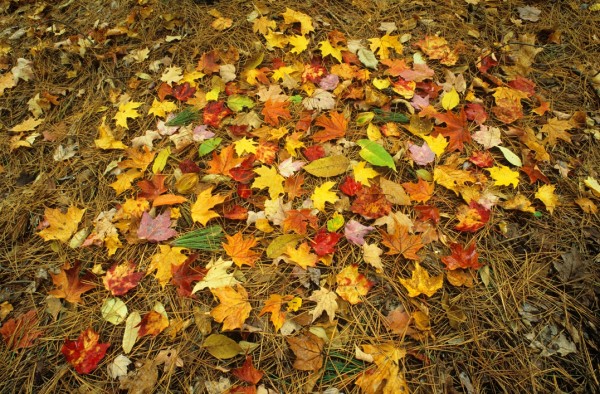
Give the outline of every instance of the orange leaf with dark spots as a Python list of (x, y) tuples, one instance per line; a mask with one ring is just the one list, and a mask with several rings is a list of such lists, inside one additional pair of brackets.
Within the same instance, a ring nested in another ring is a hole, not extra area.
[(136, 287), (144, 276), (144, 272), (135, 272), (136, 264), (130, 261), (119, 264), (115, 263), (111, 268), (107, 270), (106, 274), (103, 278), (103, 283), (106, 289), (110, 291), (113, 296), (119, 296), (125, 294), (130, 290)]
[(239, 368), (235, 368), (231, 370), (232, 374), (239, 379), (245, 382), (256, 385), (260, 381), (264, 375), (263, 371), (258, 370), (253, 366), (252, 359), (252, 355), (247, 355), (244, 364)]
[(159, 334), (169, 326), (169, 320), (162, 314), (158, 312), (153, 310), (143, 316), (141, 322), (136, 326), (139, 327), (138, 337), (149, 335), (154, 337)]
[(76, 262), (72, 268), (68, 262), (64, 264), (61, 270), (58, 274), (51, 274), (52, 280), (56, 288), (47, 293), (57, 298), (63, 298), (72, 303), (80, 303), (82, 294), (97, 286), (91, 282), (95, 277), (89, 273), (80, 278), (79, 279), (80, 262)]
[(241, 158), (234, 158), (234, 149), (233, 145), (229, 145), (221, 150), (218, 155), (214, 150), (212, 154), (212, 160), (208, 161), (209, 168), (206, 173), (221, 175), (230, 176), (230, 171), (242, 163), (245, 160)]
[(288, 108), (291, 102), (287, 101), (274, 101), (270, 99), (265, 102), (264, 107), (261, 112), (264, 117), (265, 122), (272, 126), (276, 126), (280, 124), (280, 119), (286, 120), (291, 118), (290, 112)]
[(396, 226), (395, 232), (391, 234), (384, 232), (382, 234), (382, 243), (390, 249), (385, 254), (392, 255), (400, 254), (407, 259), (419, 261), (422, 259), (416, 253), (424, 246), (421, 237), (417, 235), (410, 235), (406, 226), (398, 225), (400, 226)]
[(111, 343), (99, 343), (99, 334), (89, 327), (79, 335), (78, 339), (74, 341), (66, 339), (60, 351), (65, 357), (69, 364), (73, 366), (78, 373), (83, 374), (87, 374), (95, 370), (107, 351)]
[(320, 143), (339, 138), (345, 136), (348, 124), (348, 122), (343, 113), (339, 113), (331, 110), (329, 118), (325, 113), (316, 119), (315, 125), (324, 128), (324, 129), (317, 132), (311, 138), (316, 142)]
[(260, 253), (250, 249), (256, 245), (257, 241), (252, 235), (248, 238), (244, 238), (241, 231), (237, 231), (239, 232), (232, 236), (225, 234), (228, 243), (222, 243), (223, 248), (227, 254), (238, 267), (240, 267), (245, 264), (254, 267), (255, 263), (260, 257)]
[(0, 335), (2, 335), (8, 349), (12, 351), (24, 348), (33, 347), (35, 339), (44, 333), (40, 330), (37, 330), (38, 322), (37, 311), (33, 309), (24, 314), (6, 321), (0, 329)]

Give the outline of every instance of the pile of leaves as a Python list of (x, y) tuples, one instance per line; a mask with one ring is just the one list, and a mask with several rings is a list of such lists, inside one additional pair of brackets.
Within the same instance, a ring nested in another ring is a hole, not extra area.
[[(439, 357), (432, 345), (441, 332), (461, 332), (469, 325), (471, 306), (459, 302), (476, 288), (494, 295), (500, 280), (490, 250), (498, 240), (518, 238), (514, 226), (529, 221), (550, 221), (574, 208), (582, 215), (597, 218), (600, 195), (599, 173), (563, 156), (574, 144), (597, 137), (597, 121), (584, 110), (558, 113), (530, 75), (542, 48), (535, 34), (525, 33), (494, 46), (475, 49), (433, 33), (409, 33), (415, 26), (381, 22), (378, 34), (362, 40), (290, 7), (279, 13), (259, 6), (243, 22), (260, 43), (251, 53), (235, 47), (217, 47), (197, 53), (192, 64), (169, 57), (151, 56), (154, 46), (120, 49), (109, 42), (138, 35), (135, 28), (154, 17), (156, 5), (142, 0), (121, 24), (95, 25), (90, 31), (54, 40), (52, 50), (83, 57), (92, 50), (98, 60), (137, 70), (122, 88), (110, 88), (105, 105), (90, 110), (95, 136), (89, 147), (62, 136), (59, 124), (49, 121), (76, 91), (45, 91), (36, 68), (36, 53), (51, 49), (47, 43), (31, 50), (32, 56), (10, 59), (10, 45), (2, 48), (7, 64), (0, 79), (0, 93), (6, 95), (28, 84), (37, 93), (27, 97), (28, 114), (7, 124), (10, 155), (26, 155), (47, 142), (56, 166), (76, 160), (79, 155), (102, 155), (101, 165), (91, 170), (110, 198), (93, 205), (67, 199), (33, 213), (38, 221), (31, 234), (63, 262), (35, 279), (46, 306), (14, 313), (10, 301), (1, 305), (3, 347), (12, 355), (39, 349), (45, 341), (60, 342), (61, 362), (81, 375), (104, 376), (117, 388), (137, 393), (151, 392), (159, 382), (199, 361), (182, 355), (190, 345), (213, 375), (193, 384), (211, 393), (293, 392), (356, 387), (363, 393), (405, 393), (417, 389), (404, 365), (427, 369)], [(545, 356), (568, 356), (586, 346), (567, 325), (558, 321), (527, 337), (527, 343)], [(46, 334), (78, 314), (87, 314), (74, 337), (44, 339)], [(226, 34), (235, 20), (212, 8), (212, 30)], [(561, 194), (561, 183), (579, 181), (579, 195)], [(531, 21), (539, 9), (529, 6), (519, 10), (522, 21)], [(520, 316), (531, 325), (534, 321), (525, 302)], [(460, 383), (472, 393), (470, 376), (460, 373)], [(186, 40), (180, 35), (167, 35), (162, 45)], [(177, 17), (161, 15), (163, 23), (181, 23)], [(476, 49), (476, 60), (465, 55)]]

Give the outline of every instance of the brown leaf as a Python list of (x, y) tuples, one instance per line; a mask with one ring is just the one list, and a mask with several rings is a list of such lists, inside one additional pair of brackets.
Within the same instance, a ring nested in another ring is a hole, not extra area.
[(322, 339), (310, 332), (306, 332), (294, 337), (290, 337), (286, 338), (289, 345), (296, 357), (293, 367), (299, 370), (306, 371), (318, 371), (323, 365), (323, 357), (322, 353), (324, 342)]
[(413, 260), (420, 261), (421, 259), (416, 253), (424, 246), (421, 241), (421, 237), (417, 235), (412, 235), (408, 233), (408, 229), (404, 226), (396, 226), (394, 234), (382, 233), (382, 243), (390, 250), (385, 254), (391, 255), (402, 254), (405, 258)]

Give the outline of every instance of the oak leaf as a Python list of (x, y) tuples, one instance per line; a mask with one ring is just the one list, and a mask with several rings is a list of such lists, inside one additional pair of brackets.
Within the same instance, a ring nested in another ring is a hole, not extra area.
[(416, 262), (414, 270), (412, 272), (412, 277), (408, 279), (399, 278), (400, 283), (407, 289), (409, 297), (416, 297), (423, 294), (430, 297), (443, 286), (443, 275), (432, 277), (430, 277), (429, 273)]
[(220, 300), (220, 304), (209, 313), (217, 322), (223, 323), (222, 331), (232, 330), (243, 327), (244, 322), (249, 316), (252, 308), (248, 300), (248, 293), (241, 284), (237, 284), (235, 289), (229, 286), (211, 289), (211, 292)]
[(324, 340), (310, 332), (306, 332), (299, 335), (299, 336), (286, 338), (291, 350), (293, 351), (296, 357), (293, 366), (296, 369), (304, 371), (316, 371), (322, 368), (323, 364), (323, 357), (322, 352), (324, 345)]
[(78, 339), (74, 341), (67, 339), (61, 348), (61, 352), (65, 357), (69, 364), (73, 366), (78, 373), (83, 374), (87, 374), (95, 370), (107, 351), (111, 343), (99, 343), (99, 334), (89, 327), (88, 329), (80, 333)]
[(325, 129), (316, 132), (312, 137), (313, 140), (318, 143), (322, 143), (333, 139), (337, 139), (345, 136), (348, 124), (348, 121), (343, 114), (336, 111), (329, 111), (329, 118), (325, 113), (316, 119), (315, 125)]
[(446, 266), (447, 270), (455, 270), (460, 268), (464, 269), (469, 268), (478, 269), (483, 266), (479, 263), (479, 256), (474, 241), (472, 244), (465, 248), (460, 243), (450, 243), (451, 255), (442, 257), (441, 260)]
[(383, 232), (382, 235), (382, 243), (390, 249), (385, 254), (392, 255), (400, 254), (407, 259), (419, 261), (422, 259), (416, 254), (420, 249), (424, 247), (421, 236), (409, 234), (407, 226), (400, 225), (395, 227), (395, 231), (391, 234)]
[(271, 313), (271, 317), (270, 319), (274, 326), (276, 332), (278, 332), (285, 322), (286, 313), (280, 310), (283, 304), (291, 300), (294, 297), (290, 295), (282, 296), (278, 294), (271, 294), (268, 300), (265, 301), (265, 305), (260, 312), (259, 315), (260, 317), (266, 313)]
[(82, 294), (92, 289), (97, 286), (91, 282), (95, 277), (90, 273), (88, 273), (81, 278), (79, 276), (80, 266), (81, 262), (77, 262), (71, 267), (69, 263), (65, 263), (58, 274), (51, 274), (52, 280), (56, 288), (48, 292), (48, 294), (57, 298), (63, 298), (72, 303), (80, 303)]
[(367, 277), (358, 272), (358, 267), (356, 264), (352, 264), (341, 270), (336, 276), (336, 282), (337, 284), (336, 293), (343, 299), (354, 305), (362, 302), (361, 297), (367, 294), (374, 283), (367, 279)]
[(251, 267), (254, 267), (255, 263), (260, 257), (261, 253), (249, 249), (257, 245), (257, 240), (252, 235), (248, 238), (244, 238), (241, 231), (239, 231), (232, 236), (225, 234), (228, 243), (222, 243), (222, 246), (228, 256), (230, 256), (234, 263), (239, 267), (245, 264)]
[(46, 208), (44, 214), (45, 222), (49, 225), (37, 234), (47, 241), (56, 240), (66, 243), (76, 231), (86, 209), (80, 209), (74, 206), (70, 206), (65, 214), (59, 209)]
[(8, 349), (14, 351), (19, 349), (32, 347), (36, 339), (44, 333), (42, 331), (37, 329), (38, 323), (37, 311), (33, 309), (15, 318), (12, 318), (3, 323), (2, 327), (0, 329), (0, 335), (2, 335)]
[(126, 294), (130, 290), (136, 287), (143, 277), (145, 273), (141, 272), (135, 272), (136, 264), (130, 261), (131, 262), (125, 262), (121, 264), (115, 263), (111, 268), (107, 270), (106, 274), (103, 278), (103, 283), (106, 289), (110, 291), (113, 296), (117, 296)]
[(191, 216), (194, 222), (198, 222), (205, 226), (208, 221), (212, 219), (221, 216), (216, 211), (212, 210), (215, 206), (224, 202), (227, 196), (218, 194), (213, 196), (212, 193), (213, 187), (211, 187), (198, 194), (196, 201), (191, 208)]

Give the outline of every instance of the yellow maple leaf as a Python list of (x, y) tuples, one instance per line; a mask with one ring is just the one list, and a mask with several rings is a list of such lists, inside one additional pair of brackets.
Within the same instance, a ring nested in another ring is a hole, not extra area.
[(109, 185), (115, 190), (118, 195), (131, 188), (133, 181), (141, 176), (142, 172), (136, 169), (129, 169), (129, 170), (118, 175), (116, 181)]
[(355, 384), (362, 389), (362, 393), (369, 394), (381, 393), (390, 394), (406, 394), (410, 392), (405, 377), (405, 373), (400, 369), (399, 360), (406, 356), (406, 350), (395, 347), (395, 343), (385, 343), (377, 345), (362, 345), (364, 353), (371, 356), (376, 366), (376, 368), (358, 375)]
[(177, 105), (173, 102), (167, 100), (163, 101), (159, 101), (154, 98), (151, 108), (148, 110), (148, 114), (164, 118), (168, 115), (166, 114), (173, 112), (177, 110)]
[(432, 277), (429, 274), (426, 270), (422, 268), (418, 262), (415, 263), (415, 268), (412, 272), (412, 277), (408, 279), (399, 278), (400, 283), (407, 289), (409, 297), (416, 297), (423, 293), (429, 297), (430, 297), (443, 286), (443, 275)]
[(448, 142), (442, 134), (439, 134), (435, 137), (427, 135), (422, 135), (421, 137), (438, 158), (444, 153), (447, 146), (448, 146)]
[(356, 264), (352, 264), (341, 270), (336, 276), (336, 282), (337, 284), (336, 293), (343, 299), (354, 305), (363, 301), (359, 297), (365, 296), (373, 285), (373, 282), (369, 281), (364, 275), (358, 272), (358, 267)]
[(297, 150), (305, 147), (304, 142), (300, 140), (303, 136), (303, 133), (298, 132), (294, 132), (294, 133), (287, 137), (285, 141), (285, 148), (288, 153), (294, 158), (298, 156)]
[(276, 22), (267, 18), (266, 16), (261, 16), (260, 18), (256, 18), (253, 23), (253, 30), (255, 33), (259, 33), (263, 35), (267, 34), (268, 31), (276, 28)]
[(378, 54), (380, 59), (383, 60), (388, 59), (390, 55), (390, 49), (394, 49), (398, 55), (402, 54), (403, 48), (402, 44), (399, 41), (399, 36), (391, 36), (387, 34), (380, 38), (373, 38), (368, 40), (370, 43), (370, 48), (373, 52)]
[(327, 313), (330, 322), (334, 322), (333, 321), (335, 317), (335, 313), (338, 308), (337, 297), (336, 293), (325, 288), (321, 287), (319, 290), (315, 290), (312, 294), (308, 299), (317, 303), (316, 307), (308, 313), (313, 316), (311, 322), (313, 322), (322, 315), (323, 311)]
[(238, 156), (239, 157), (240, 157), (245, 153), (249, 153), (253, 154), (256, 153), (257, 149), (257, 144), (254, 140), (243, 137), (243, 138), (234, 142), (234, 144), (235, 150)]
[(270, 319), (274, 326), (276, 333), (282, 326), (285, 321), (286, 313), (281, 310), (283, 304), (287, 302), (292, 300), (294, 297), (290, 295), (282, 296), (278, 294), (271, 294), (268, 300), (265, 301), (265, 305), (258, 315), (261, 316), (266, 313), (271, 313), (271, 317)]
[(293, 53), (299, 54), (306, 50), (308, 46), (309, 42), (309, 41), (305, 36), (299, 35), (294, 35), (288, 38), (288, 43), (293, 47), (290, 52)]
[(298, 71), (296, 67), (290, 66), (283, 66), (278, 68), (278, 69), (274, 71), (271, 77), (273, 81), (275, 81), (284, 80), (285, 78)]
[(248, 300), (248, 294), (244, 287), (237, 283), (236, 289), (229, 286), (210, 290), (214, 296), (218, 297), (220, 304), (209, 313), (217, 322), (223, 323), (222, 331), (233, 330), (242, 327), (245, 321), (249, 316), (252, 308)]
[(536, 209), (531, 205), (531, 201), (525, 196), (519, 193), (512, 198), (504, 202), (501, 206), (505, 209), (512, 210), (521, 210), (519, 211), (534, 213)]
[(56, 240), (66, 243), (76, 231), (86, 209), (80, 209), (74, 206), (70, 206), (65, 214), (59, 209), (46, 208), (44, 215), (45, 220), (49, 225), (37, 234), (47, 241)]
[(10, 129), (9, 131), (15, 132), (15, 133), (34, 130), (38, 126), (45, 120), (44, 118), (38, 119), (31, 117), (29, 117), (29, 118), (15, 126)]
[(434, 182), (448, 189), (454, 191), (458, 195), (462, 187), (464, 187), (466, 182), (475, 182), (476, 178), (468, 171), (456, 169), (451, 166), (447, 165), (439, 165), (434, 168)]
[(337, 47), (333, 47), (329, 41), (325, 40), (318, 43), (323, 58), (327, 56), (328, 55), (330, 55), (341, 63), (342, 59), (341, 48)]
[(366, 162), (362, 161), (353, 166), (354, 179), (358, 182), (365, 186), (369, 187), (370, 185), (369, 180), (379, 175), (381, 175), (371, 167), (365, 167)]
[(209, 262), (205, 267), (208, 271), (202, 280), (196, 283), (192, 291), (194, 293), (205, 288), (214, 289), (229, 286), (233, 286), (236, 284), (240, 283), (234, 276), (234, 272), (229, 273), (227, 272), (234, 263), (230, 260), (224, 260), (220, 257), (218, 260)]
[(591, 190), (593, 194), (599, 197), (600, 197), (600, 183), (593, 177), (589, 176), (584, 180), (584, 184)]
[(575, 127), (567, 120), (560, 120), (556, 118), (551, 118), (553, 119), (549, 119), (547, 123), (543, 125), (541, 131), (548, 134), (544, 141), (544, 145), (555, 145), (558, 139), (571, 143), (571, 134), (566, 131)]
[(330, 190), (336, 183), (332, 181), (328, 181), (319, 186), (315, 188), (311, 198), (313, 200), (313, 204), (315, 208), (322, 212), (324, 211), (326, 202), (335, 203), (338, 199), (336, 192)]
[(301, 27), (300, 31), (303, 36), (314, 30), (312, 22), (312, 18), (308, 15), (298, 11), (293, 10), (287, 7), (286, 10), (282, 15), (284, 19), (285, 24), (300, 23)]
[(191, 208), (191, 215), (194, 222), (198, 222), (205, 226), (208, 221), (213, 218), (219, 217), (220, 215), (212, 209), (214, 207), (219, 204), (223, 203), (227, 196), (218, 194), (214, 196), (212, 194), (213, 187), (211, 187), (198, 194), (196, 201)]
[(183, 74), (183, 78), (179, 81), (179, 84), (189, 83), (191, 87), (197, 87), (198, 83), (195, 81), (202, 78), (207, 74), (202, 73), (202, 72), (197, 70), (193, 70), (193, 71), (186, 72)]
[(120, 141), (115, 139), (113, 132), (110, 128), (105, 122), (106, 117), (104, 116), (101, 123), (98, 127), (99, 134), (99, 138), (94, 140), (96, 147), (102, 149), (106, 150), (111, 149), (125, 149), (128, 147)]
[(269, 29), (268, 33), (264, 35), (266, 42), (268, 51), (274, 48), (283, 48), (287, 45), (288, 41), (289, 41), (287, 37), (283, 35), (283, 33), (278, 32), (274, 32)]
[(277, 170), (273, 167), (268, 167), (264, 165), (254, 170), (255, 173), (259, 175), (252, 184), (252, 188), (262, 189), (267, 188), (271, 199), (276, 199), (279, 195), (284, 194), (284, 186), (283, 188), (284, 177), (277, 173)]
[(171, 87), (173, 83), (177, 83), (183, 78), (182, 74), (182, 70), (181, 67), (180, 67), (172, 65), (171, 66), (165, 69), (161, 76), (160, 80), (166, 83)]
[(141, 116), (136, 109), (142, 105), (142, 102), (137, 102), (129, 101), (129, 102), (121, 104), (117, 113), (112, 119), (116, 120), (116, 125), (123, 127), (126, 129), (128, 129), (127, 119), (134, 119)]
[(547, 210), (552, 214), (553, 214), (555, 208), (559, 206), (560, 204), (558, 196), (554, 193), (556, 186), (552, 185), (544, 185), (539, 187), (537, 192), (535, 194), (535, 198), (536, 198), (543, 202)]
[(171, 247), (168, 245), (159, 245), (159, 251), (157, 254), (153, 255), (149, 266), (147, 270), (147, 275), (155, 271), (155, 277), (163, 288), (172, 279), (172, 265), (179, 266), (188, 258), (181, 252), (186, 249), (181, 247)]
[(512, 184), (514, 189), (518, 186), (519, 180), (519, 172), (511, 170), (508, 166), (501, 165), (498, 167), (493, 167), (488, 169), (490, 176), (495, 180), (494, 185), (499, 186), (507, 186)]
[(287, 245), (285, 253), (289, 256), (288, 260), (292, 261), (305, 270), (309, 267), (315, 267), (320, 257), (310, 251), (310, 246), (305, 242), (301, 243), (296, 250), (292, 245)]

